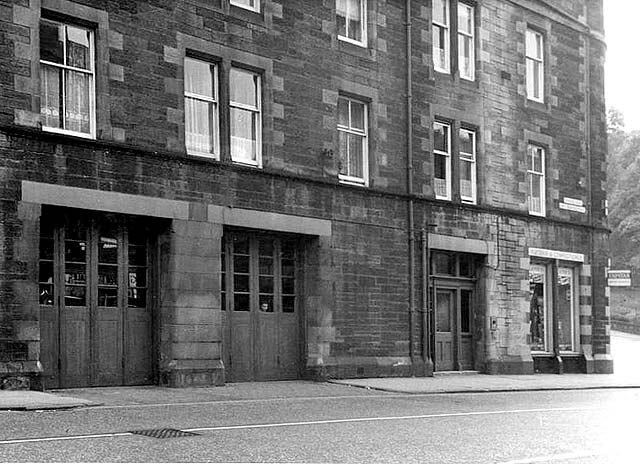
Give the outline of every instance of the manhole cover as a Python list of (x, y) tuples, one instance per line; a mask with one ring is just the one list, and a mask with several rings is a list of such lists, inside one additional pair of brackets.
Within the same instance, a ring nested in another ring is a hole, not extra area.
[(130, 431), (130, 433), (140, 435), (161, 439), (183, 437), (196, 436), (200, 434), (169, 428), (162, 428), (160, 429), (152, 429), (142, 430)]

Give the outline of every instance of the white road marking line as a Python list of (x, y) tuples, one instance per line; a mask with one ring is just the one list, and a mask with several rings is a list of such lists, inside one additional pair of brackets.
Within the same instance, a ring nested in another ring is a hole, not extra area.
[[(601, 407), (581, 408), (547, 408), (489, 411), (432, 414), (405, 416), (392, 416), (370, 417), (343, 419), (335, 419), (312, 421), (239, 425), (190, 428), (181, 428), (179, 429), (188, 432), (218, 431), (283, 427), (289, 427), (334, 424), (391, 421), (455, 417), (465, 417), (495, 415), (549, 412), (586, 411), (605, 409)], [(1, 440), (0, 445), (60, 441), (82, 439), (88, 439), (107, 438), (123, 436), (133, 436), (131, 432), (116, 433), (35, 438), (7, 440)]]
[(16, 444), (31, 443), (41, 442), (64, 441), (86, 439), (109, 438), (113, 437), (126, 436), (134, 435), (129, 432), (121, 432), (119, 433), (93, 434), (94, 435), (84, 435), (64, 436), (54, 437), (34, 438), (24, 439), (6, 440), (0, 441), (0, 445)]
[(599, 453), (594, 451), (595, 452), (579, 452), (558, 454), (545, 456), (541, 456), (508, 461), (503, 462), (498, 464), (531, 464), (544, 462), (557, 461), (569, 459), (579, 459), (593, 457), (603, 456), (603, 453)]
[(231, 430), (296, 426), (335, 424), (348, 423), (390, 421), (428, 419), (435, 418), (458, 417), (510, 414), (545, 412), (585, 411), (602, 409), (604, 408), (556, 408), (544, 409), (539, 409), (506, 410), (496, 411), (488, 411), (449, 413), (403, 416), (389, 416), (343, 419), (335, 419), (312, 421), (245, 425), (205, 427), (201, 428), (181, 429), (190, 432)]

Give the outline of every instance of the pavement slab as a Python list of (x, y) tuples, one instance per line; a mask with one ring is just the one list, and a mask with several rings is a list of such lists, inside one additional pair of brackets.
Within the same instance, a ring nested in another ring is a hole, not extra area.
[(97, 402), (82, 398), (66, 396), (56, 394), (26, 390), (0, 390), (0, 410), (36, 410), (59, 409), (67, 409), (81, 407), (97, 406), (101, 404)]

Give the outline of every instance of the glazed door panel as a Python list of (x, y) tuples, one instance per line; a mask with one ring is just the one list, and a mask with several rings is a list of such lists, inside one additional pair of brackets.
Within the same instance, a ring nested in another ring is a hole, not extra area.
[(148, 245), (145, 239), (127, 247), (128, 237), (126, 221), (109, 216), (109, 220), (71, 215), (61, 217), (44, 216), (41, 222), (40, 262), (41, 358), (45, 375), (45, 388), (123, 385), (150, 383), (153, 379), (153, 345), (151, 313), (147, 301)]
[(296, 305), (296, 244), (290, 241), (259, 234), (229, 233), (224, 240), (222, 283), (223, 319), (227, 324), (223, 349), (228, 368), (228, 378), (232, 381), (238, 381), (294, 379), (298, 377), (299, 363), (299, 311)]
[(460, 292), (460, 342), (459, 365), (459, 370), (474, 370), (473, 324), (474, 304), (473, 291), (468, 289), (461, 289)]
[(456, 302), (456, 290), (437, 289), (435, 293), (435, 304), (436, 326), (435, 342), (436, 348), (435, 353), (436, 357), (435, 362), (435, 368), (439, 371), (453, 370), (454, 368), (456, 343), (455, 345), (455, 324)]

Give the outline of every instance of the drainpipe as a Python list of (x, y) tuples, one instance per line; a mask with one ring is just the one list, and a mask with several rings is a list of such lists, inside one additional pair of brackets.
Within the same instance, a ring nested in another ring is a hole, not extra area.
[(413, 188), (413, 143), (412, 116), (413, 112), (412, 103), (412, 33), (411, 6), (411, 0), (406, 0), (406, 34), (407, 88), (406, 101), (407, 112), (406, 116), (407, 120), (407, 193), (409, 198), (408, 205), (408, 230), (409, 264), (409, 352), (412, 368), (412, 375), (416, 373), (414, 340), (415, 324), (414, 318), (415, 312), (415, 303), (414, 299), (415, 287), (415, 278), (414, 213)]

